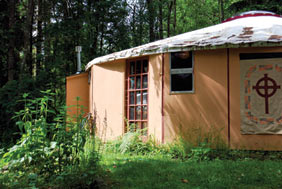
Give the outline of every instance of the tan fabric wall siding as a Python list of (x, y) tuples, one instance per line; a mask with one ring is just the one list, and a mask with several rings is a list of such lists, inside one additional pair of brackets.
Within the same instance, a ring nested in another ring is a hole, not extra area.
[[(84, 106), (84, 112), (87, 113), (89, 112), (89, 91), (88, 76), (88, 72), (86, 73), (79, 74), (77, 75), (73, 75), (66, 78), (66, 105), (69, 106), (73, 106), (77, 104), (76, 97), (80, 97), (79, 104)], [(76, 116), (77, 111), (76, 108), (77, 107), (69, 107), (68, 110), (67, 114), (70, 116)]]
[(98, 136), (105, 140), (105, 139), (109, 140), (114, 139), (123, 134), (124, 123), (125, 119), (124, 108), (124, 91), (125, 67), (126, 65), (124, 60), (120, 60), (118, 61), (101, 65), (94, 65), (91, 69), (91, 82), (90, 101), (91, 107), (90, 111), (93, 115), (95, 110), (97, 113), (97, 120)]
[(223, 141), (227, 142), (227, 87), (226, 74), (227, 76), (226, 52), (225, 48), (220, 50), (195, 51), (194, 56), (194, 93), (170, 94), (170, 87), (169, 54), (166, 54), (165, 59), (165, 95), (164, 99), (165, 115), (165, 141), (171, 141), (177, 137), (180, 136), (186, 140), (194, 143), (198, 143), (198, 140), (202, 140), (210, 134), (213, 134), (217, 137), (221, 136)]

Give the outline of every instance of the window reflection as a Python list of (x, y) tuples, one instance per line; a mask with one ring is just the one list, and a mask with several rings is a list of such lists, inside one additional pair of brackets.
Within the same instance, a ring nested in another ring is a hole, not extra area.
[(141, 76), (137, 76), (136, 79), (136, 88), (139, 89), (141, 88)]
[(143, 108), (142, 112), (143, 110), (142, 118), (143, 120), (147, 119), (147, 106), (143, 106), (142, 108)]
[(137, 113), (136, 118), (137, 120), (141, 120), (141, 106), (137, 106), (136, 109), (136, 115)]
[(130, 75), (135, 74), (135, 62), (130, 62)]
[(143, 88), (147, 88), (148, 87), (148, 83), (147, 79), (148, 81), (148, 77), (146, 74), (144, 77), (143, 75), (143, 79), (142, 83), (143, 81), (142, 86)]
[(140, 74), (141, 72), (141, 61), (137, 61), (136, 64), (136, 74)]
[(147, 104), (147, 98), (148, 94), (147, 96), (147, 91), (143, 91), (142, 94), (143, 92), (143, 104)]
[(130, 107), (129, 112), (129, 118), (130, 120), (134, 120), (134, 107)]
[(136, 93), (136, 104), (141, 104), (141, 93), (142, 92), (138, 91)]
[(130, 92), (130, 104), (134, 104), (134, 92)]
[(135, 77), (130, 77), (130, 89), (134, 89), (135, 87)]
[(147, 73), (148, 71), (148, 60), (143, 60), (143, 73)]

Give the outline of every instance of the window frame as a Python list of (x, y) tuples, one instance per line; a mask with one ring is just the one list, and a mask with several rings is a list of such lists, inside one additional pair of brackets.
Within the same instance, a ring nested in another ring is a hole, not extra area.
[[(171, 52), (169, 56), (170, 60), (169, 58), (170, 72), (170, 94), (193, 94), (195, 93), (194, 76), (194, 52), (192, 51), (188, 51), (191, 52), (192, 60), (192, 68), (172, 68), (172, 53), (182, 52), (184, 51), (174, 51), (176, 52)], [(192, 90), (180, 91), (172, 91), (172, 75), (176, 75), (179, 74), (192, 74)]]
[[(139, 130), (141, 125), (141, 129), (143, 129), (147, 128), (146, 132), (143, 132), (142, 135), (147, 136), (148, 136), (148, 132), (149, 104), (149, 57), (145, 56), (146, 57), (143, 57), (131, 59), (126, 60), (126, 64), (125, 85), (125, 116), (126, 120), (124, 128), (124, 133), (128, 132), (127, 124), (131, 124), (134, 123)], [(137, 64), (138, 60), (142, 62), (141, 67), (141, 71), (140, 73), (136, 73)], [(135, 63), (134, 73), (130, 74), (130, 68), (131, 61)], [(134, 119), (130, 119), (130, 107), (134, 107)], [(144, 76), (147, 76), (147, 87), (143, 89), (143, 80)], [(133, 92), (134, 94), (134, 102), (132, 105), (130, 102), (130, 93)], [(147, 72), (143, 72), (143, 67), (144, 61), (147, 61)], [(131, 88), (130, 78), (134, 76), (134, 88)], [(143, 104), (144, 100), (143, 98), (144, 92), (147, 92), (146, 96), (147, 94), (146, 100), (147, 98), (146, 104)], [(137, 107), (140, 107), (140, 119), (137, 119)], [(137, 82), (136, 77), (140, 77), (140, 88), (137, 88)], [(140, 92), (140, 104), (137, 103), (137, 92)], [(144, 114), (144, 109), (142, 108), (146, 108), (146, 118), (145, 120), (143, 116)]]

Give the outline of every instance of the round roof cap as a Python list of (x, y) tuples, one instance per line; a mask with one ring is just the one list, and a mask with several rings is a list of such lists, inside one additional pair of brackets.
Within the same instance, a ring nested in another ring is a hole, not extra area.
[(242, 18), (251, 17), (266, 16), (270, 16), (281, 17), (282, 19), (282, 16), (277, 14), (273, 12), (260, 10), (255, 10), (253, 11), (249, 11), (237, 14), (223, 21), (223, 23)]

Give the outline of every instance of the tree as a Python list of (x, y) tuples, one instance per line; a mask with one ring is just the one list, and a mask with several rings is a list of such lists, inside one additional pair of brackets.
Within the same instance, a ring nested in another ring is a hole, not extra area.
[(220, 22), (224, 21), (224, 0), (218, 0), (219, 10), (220, 15), (219, 13), (220, 17), (219, 15), (219, 20)]
[(32, 75), (33, 67), (32, 53), (33, 37), (33, 24), (34, 18), (33, 20), (34, 14), (34, 0), (28, 0), (27, 3), (27, 5), (22, 2), (24, 7), (25, 5), (26, 7), (26, 16), (24, 30), (24, 45), (23, 49), (24, 51), (24, 55), (23, 62), (21, 66), (21, 74), (26, 73), (27, 73), (31, 76)]
[(159, 23), (159, 39), (163, 39), (163, 0), (159, 0), (159, 15), (158, 19)]
[(155, 14), (154, 2), (151, 0), (146, 0), (148, 12), (149, 28), (149, 40), (150, 42), (155, 41), (155, 34), (154, 30)]
[(8, 54), (8, 81), (10, 81), (14, 79), (15, 69), (15, 44), (16, 36), (14, 32), (15, 31), (15, 27), (16, 21), (15, 16), (16, 0), (11, 0), (8, 2), (9, 18), (9, 33), (10, 33), (9, 37)]
[(271, 11), (278, 14), (282, 14), (281, 0), (239, 0), (238, 1), (232, 2), (231, 3), (228, 7), (228, 10), (231, 11), (238, 13), (241, 12), (253, 10), (260, 10)]

